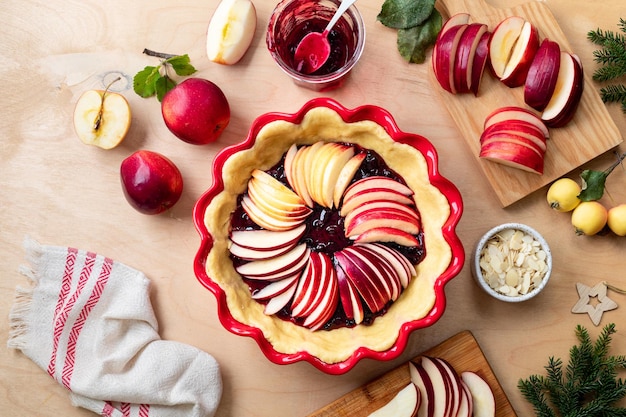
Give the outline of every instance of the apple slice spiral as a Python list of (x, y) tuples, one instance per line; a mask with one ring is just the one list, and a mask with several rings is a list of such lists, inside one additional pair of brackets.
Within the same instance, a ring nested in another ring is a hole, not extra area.
[[(236, 270), (249, 284), (252, 298), (266, 305), (264, 311), (268, 315), (281, 313), (296, 323), (312, 330), (320, 329), (333, 321), (339, 310), (347, 325), (363, 323), (369, 315), (382, 314), (389, 305), (398, 299), (417, 274), (414, 264), (398, 248), (418, 248), (422, 246), (420, 217), (413, 199), (413, 191), (399, 179), (385, 176), (375, 170), (371, 176), (356, 177), (357, 172), (364, 171), (362, 164), (369, 152), (348, 144), (329, 142), (318, 142), (305, 146), (293, 145), (286, 153), (282, 162), (285, 183), (268, 172), (257, 169), (252, 171), (247, 190), (240, 200), (241, 209), (257, 227), (231, 230), (229, 248)], [(322, 217), (335, 217), (343, 228), (341, 244), (327, 252), (312, 249), (308, 245), (313, 213), (326, 213)]]

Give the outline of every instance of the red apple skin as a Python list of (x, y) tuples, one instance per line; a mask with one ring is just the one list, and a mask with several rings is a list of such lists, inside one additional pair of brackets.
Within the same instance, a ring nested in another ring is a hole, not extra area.
[(173, 162), (166, 157), (158, 153), (146, 150), (139, 150), (122, 161), (120, 169), (121, 182), (124, 194), (128, 202), (138, 211), (144, 214), (152, 215), (161, 213), (175, 205), (181, 196), (183, 188), (183, 179), (179, 170)]
[(531, 107), (539, 111), (543, 111), (547, 105), (555, 89), (557, 79), (560, 65), (560, 45), (556, 42), (544, 38), (530, 66), (524, 85), (524, 101)]
[(180, 139), (190, 144), (201, 145), (211, 143), (217, 140), (228, 125), (230, 120), (230, 108), (226, 97), (220, 88), (215, 84), (205, 79), (197, 78), (188, 78), (177, 85), (164, 96), (161, 103), (162, 116), (166, 125), (171, 132)]
[(471, 77), (470, 90), (476, 97), (478, 95), (484, 71), (487, 67), (489, 63), (489, 41), (491, 36), (491, 32), (487, 31), (483, 33), (476, 49), (471, 71)]
[(507, 86), (513, 88), (524, 85), (530, 67), (534, 57), (540, 45), (538, 29), (534, 26), (527, 22), (530, 27), (530, 35), (522, 56), (510, 74), (500, 80)]

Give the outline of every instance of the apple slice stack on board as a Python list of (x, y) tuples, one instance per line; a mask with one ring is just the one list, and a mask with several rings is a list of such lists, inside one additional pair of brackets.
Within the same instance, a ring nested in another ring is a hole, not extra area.
[(369, 417), (494, 417), (496, 408), (495, 398), (489, 384), (475, 372), (467, 371), (458, 374), (449, 362), (441, 358), (423, 356), (419, 363), (409, 362), (409, 370), (411, 378), (411, 382), (401, 390), (385, 405), (369, 415)]
[[(479, 23), (470, 23), (470, 14), (459, 13), (452, 16), (443, 26), (433, 48), (432, 63), (435, 76), (441, 87), (452, 94), (472, 93), (477, 96), (485, 67), (489, 67), (493, 75), (509, 88), (524, 87), (524, 103), (539, 114), (518, 106), (513, 113), (510, 106), (494, 110), (493, 114), (505, 112), (509, 118), (495, 123), (490, 123), (491, 114), (485, 122), (485, 130), (481, 136), (481, 148), (480, 157), (537, 174), (543, 174), (543, 161), (546, 150), (547, 127), (555, 128), (564, 126), (573, 118), (583, 93), (584, 82), (582, 63), (576, 55), (561, 50), (559, 44), (546, 38), (542, 40), (536, 27), (530, 22), (519, 16), (510, 16), (504, 19), (490, 33), (486, 25)], [(528, 125), (529, 114), (533, 116)]]

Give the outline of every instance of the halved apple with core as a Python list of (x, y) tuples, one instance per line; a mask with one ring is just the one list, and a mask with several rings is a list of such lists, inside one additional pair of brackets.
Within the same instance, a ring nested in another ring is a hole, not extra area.
[(73, 117), (74, 128), (77, 135), (83, 143), (96, 146), (105, 149), (111, 149), (119, 145), (124, 139), (129, 129), (131, 122), (131, 110), (128, 102), (124, 96), (107, 90), (88, 90), (80, 96), (75, 106)]

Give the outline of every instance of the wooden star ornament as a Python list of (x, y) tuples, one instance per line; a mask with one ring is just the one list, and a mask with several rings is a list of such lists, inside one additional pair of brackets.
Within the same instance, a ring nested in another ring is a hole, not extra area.
[[(571, 311), (574, 313), (587, 313), (595, 326), (598, 326), (604, 312), (616, 309), (618, 307), (617, 303), (610, 299), (607, 295), (608, 286), (604, 281), (592, 287), (579, 283), (575, 284), (580, 298)], [(597, 297), (598, 304), (594, 306), (595, 305), (590, 304), (591, 297)]]

